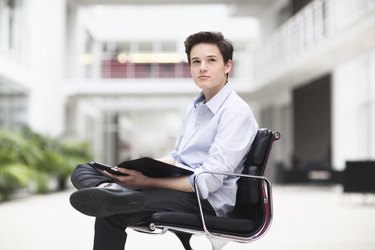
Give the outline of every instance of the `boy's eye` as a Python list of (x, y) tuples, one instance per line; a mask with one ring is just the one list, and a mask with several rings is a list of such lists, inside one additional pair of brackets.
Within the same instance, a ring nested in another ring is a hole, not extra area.
[(192, 63), (195, 64), (201, 62), (198, 60), (193, 60)]

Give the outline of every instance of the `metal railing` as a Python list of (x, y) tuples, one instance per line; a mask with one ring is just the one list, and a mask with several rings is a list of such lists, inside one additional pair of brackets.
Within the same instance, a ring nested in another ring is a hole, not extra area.
[(265, 42), (255, 48), (254, 53), (254, 65), (253, 72), (256, 85), (267, 84), (265, 80), (270, 74), (270, 72), (279, 72), (293, 63), (296, 59), (313, 50), (329, 38), (341, 33), (345, 30), (349, 29), (359, 21), (364, 18), (375, 14), (375, 0), (315, 0), (308, 5), (284, 24)]
[[(90, 55), (89, 60), (85, 61), (85, 59), (79, 58), (75, 55), (69, 53), (66, 65), (68, 65), (67, 72), (67, 77), (77, 79), (167, 79), (165, 78), (176, 79), (191, 78), (190, 67), (186, 61), (165, 63), (163, 62), (146, 62), (142, 63), (126, 62), (121, 62), (115, 57), (100, 53), (97, 55)], [(236, 65), (249, 65), (249, 51), (241, 51), (236, 53), (235, 58)], [(247, 70), (245, 71), (241, 68), (234, 67), (231, 73), (231, 77), (239, 77), (243, 79), (248, 79), (249, 77)]]

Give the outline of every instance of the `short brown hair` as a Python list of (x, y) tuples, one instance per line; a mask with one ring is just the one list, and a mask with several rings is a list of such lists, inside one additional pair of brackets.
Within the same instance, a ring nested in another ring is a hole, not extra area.
[(224, 38), (223, 34), (220, 32), (218, 32), (203, 31), (191, 35), (187, 37), (184, 43), (185, 47), (185, 51), (187, 55), (188, 62), (190, 65), (190, 54), (192, 47), (198, 44), (202, 43), (215, 44), (218, 46), (219, 50), (223, 57), (224, 63), (226, 63), (233, 58), (233, 53), (234, 49), (232, 44), (229, 40)]

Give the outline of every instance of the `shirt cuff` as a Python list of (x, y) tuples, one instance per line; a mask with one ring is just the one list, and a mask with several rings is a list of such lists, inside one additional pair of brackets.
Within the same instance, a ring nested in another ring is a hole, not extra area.
[(189, 177), (189, 181), (191, 186), (195, 193), (195, 174), (191, 174)]

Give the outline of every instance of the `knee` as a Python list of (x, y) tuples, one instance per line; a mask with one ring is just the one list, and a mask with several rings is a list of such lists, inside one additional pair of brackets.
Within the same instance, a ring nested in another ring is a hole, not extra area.
[(71, 175), (72, 178), (76, 178), (78, 176), (83, 173), (85, 173), (91, 169), (92, 168), (89, 164), (85, 163), (84, 164), (80, 164), (75, 167), (72, 172)]
[(82, 164), (80, 164), (75, 167), (72, 172), (70, 178), (71, 176), (71, 181), (75, 188), (79, 189), (83, 188), (81, 187), (82, 177), (85, 176), (88, 172), (92, 171), (92, 167), (86, 163)]

